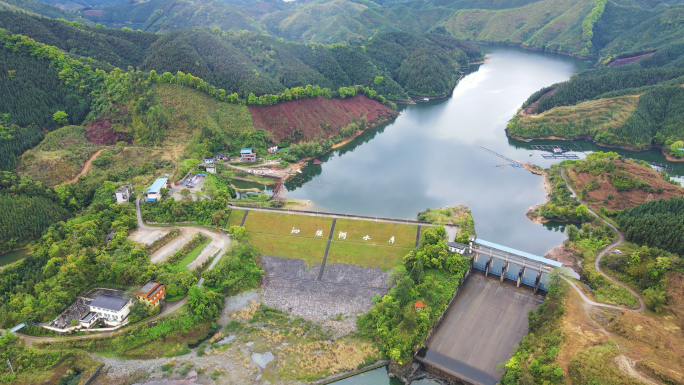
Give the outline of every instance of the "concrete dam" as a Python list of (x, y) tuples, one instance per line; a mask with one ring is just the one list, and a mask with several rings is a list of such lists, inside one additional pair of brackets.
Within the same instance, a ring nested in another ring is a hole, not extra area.
[(561, 263), (479, 239), (471, 238), (469, 250), (471, 257), (471, 271), (449, 306), (425, 342), (425, 347), (414, 356), (430, 372), (440, 377), (468, 384), (495, 385), (503, 372), (497, 369), (497, 364), (505, 362), (512, 356), (516, 345), (528, 331), (527, 313), (543, 302), (549, 281), (549, 273), (555, 268), (563, 267)]

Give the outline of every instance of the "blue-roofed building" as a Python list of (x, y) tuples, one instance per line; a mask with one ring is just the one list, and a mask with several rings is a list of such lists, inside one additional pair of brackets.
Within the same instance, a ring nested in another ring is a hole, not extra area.
[(251, 149), (253, 148), (242, 148), (240, 154), (240, 161), (243, 162), (255, 162), (256, 160), (256, 153)]
[(146, 201), (155, 201), (161, 199), (161, 190), (167, 187), (168, 177), (163, 177), (157, 179), (146, 191)]

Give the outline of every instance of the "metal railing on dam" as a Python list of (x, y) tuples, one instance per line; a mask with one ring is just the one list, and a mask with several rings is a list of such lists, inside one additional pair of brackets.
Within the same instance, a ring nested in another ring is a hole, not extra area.
[(508, 279), (516, 282), (517, 288), (522, 284), (532, 287), (535, 293), (538, 289), (548, 290), (548, 274), (555, 268), (562, 268), (562, 263), (546, 258), (477, 238), (471, 237), (470, 241), (469, 252), (473, 254), (472, 264), (474, 268), (485, 272), (485, 276), (492, 274), (499, 276), (501, 281)]

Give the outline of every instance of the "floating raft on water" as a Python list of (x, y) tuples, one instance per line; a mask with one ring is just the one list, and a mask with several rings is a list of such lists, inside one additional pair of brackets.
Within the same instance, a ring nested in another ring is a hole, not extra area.
[(560, 146), (552, 145), (532, 145), (531, 148), (535, 150), (548, 151), (550, 151), (554, 153), (563, 153), (571, 151), (570, 148)]
[(657, 163), (649, 162), (647, 162), (653, 169), (659, 172), (664, 169), (666, 172), (670, 173), (673, 171), (673, 167), (670, 165), (665, 165)]
[(576, 160), (581, 159), (575, 154), (542, 154), (543, 159), (561, 159)]

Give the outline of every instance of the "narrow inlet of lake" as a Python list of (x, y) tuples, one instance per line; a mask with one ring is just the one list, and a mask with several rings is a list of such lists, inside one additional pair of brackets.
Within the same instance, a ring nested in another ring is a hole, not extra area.
[(324, 164), (307, 166), (299, 177), (308, 183), (286, 183), (291, 198), (312, 200), (312, 210), (374, 216), (415, 219), (419, 210), (463, 204), (471, 209), (480, 238), (540, 255), (561, 244), (565, 237), (561, 224), (534, 224), (524, 215), (529, 208), (545, 200), (542, 178), (520, 168), (511, 167), (508, 161), (480, 148), (484, 148), (521, 162), (531, 161), (545, 166), (540, 155), (531, 157), (528, 149), (514, 146), (505, 135), (506, 124), (530, 95), (541, 88), (570, 78), (572, 74), (589, 67), (590, 63), (570, 57), (508, 47), (483, 47), (489, 56), (486, 63), (476, 67), (459, 82), (450, 98), (400, 107), (401, 115), (392, 122), (368, 131), (347, 145), (319, 157)]

